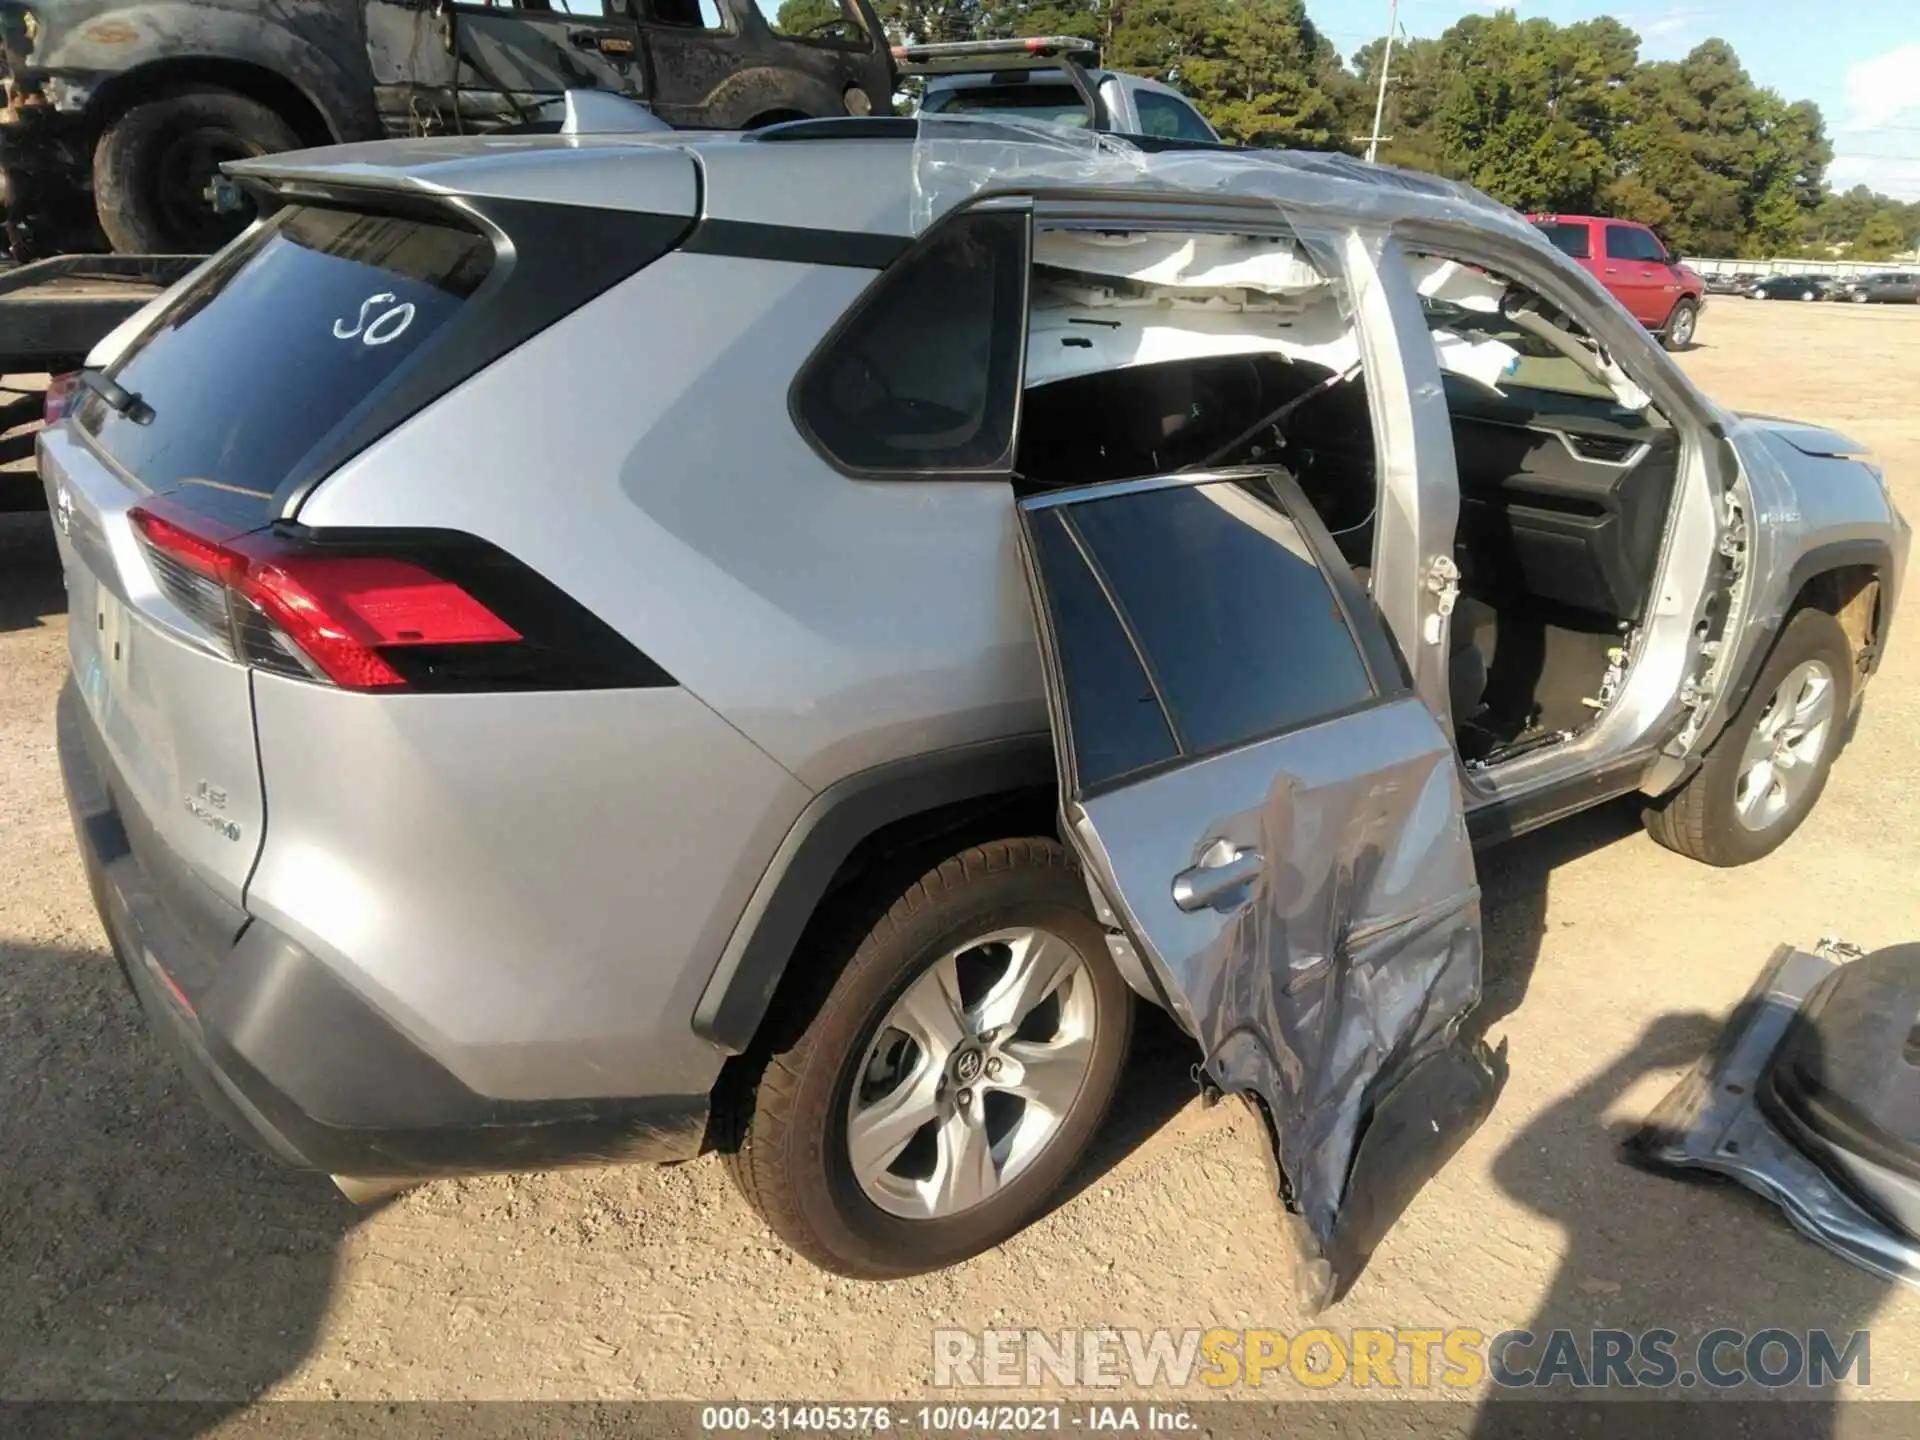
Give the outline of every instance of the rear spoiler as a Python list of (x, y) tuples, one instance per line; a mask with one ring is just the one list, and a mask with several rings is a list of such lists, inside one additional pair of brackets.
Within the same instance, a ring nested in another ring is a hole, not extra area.
[(1097, 62), (1097, 48), (1093, 41), (1075, 37), (1049, 36), (999, 40), (984, 40), (896, 45), (891, 48), (896, 72), (901, 75), (939, 76), (969, 74), (995, 74), (1047, 68), (1060, 70), (1086, 104), (1094, 129), (1108, 129), (1106, 111), (1099, 99), (1097, 86), (1086, 67)]

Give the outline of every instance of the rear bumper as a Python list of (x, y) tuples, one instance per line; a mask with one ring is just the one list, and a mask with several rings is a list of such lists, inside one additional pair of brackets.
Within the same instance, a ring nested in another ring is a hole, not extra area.
[[(177, 1058), (205, 1102), (236, 1132), (291, 1164), (346, 1176), (413, 1178), (546, 1168), (560, 1165), (685, 1160), (701, 1152), (709, 1120), (707, 1095), (504, 1101), (474, 1093), (414, 1044), (315, 956), (258, 919), (244, 919), (231, 939), (214, 939), (204, 923), (182, 925), (173, 917), (192, 912), (192, 899), (172, 895), (173, 869), (139, 853), (157, 842), (136, 822), (141, 844), (132, 842), (95, 725), (71, 680), (58, 701), (58, 745), (68, 801), (93, 896), (120, 965), (159, 1039)], [(190, 999), (173, 976), (212, 977)]]

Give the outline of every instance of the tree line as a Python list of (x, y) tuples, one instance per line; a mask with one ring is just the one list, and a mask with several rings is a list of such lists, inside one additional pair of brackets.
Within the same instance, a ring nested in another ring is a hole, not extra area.
[[(1920, 244), (1920, 203), (1904, 204), (1861, 187), (1836, 195), (1825, 184), (1832, 153), (1820, 108), (1755, 84), (1728, 43), (1709, 39), (1678, 61), (1643, 61), (1635, 32), (1609, 16), (1565, 25), (1502, 12), (1466, 16), (1439, 36), (1394, 45), (1380, 159), (1464, 180), (1522, 211), (1608, 214), (1647, 222), (1684, 254), (1754, 257), (1826, 255), (1839, 246), (1848, 258), (1881, 259)], [(1344, 58), (1310, 20), (1303, 0), (877, 0), (876, 8), (895, 39), (940, 40), (1061, 34), (1095, 40), (1105, 66), (1156, 78), (1183, 90), (1226, 140), (1239, 144), (1359, 152), (1371, 127), (1384, 40)], [(838, 9), (835, 0), (784, 0), (781, 19), (802, 24), (808, 11)]]

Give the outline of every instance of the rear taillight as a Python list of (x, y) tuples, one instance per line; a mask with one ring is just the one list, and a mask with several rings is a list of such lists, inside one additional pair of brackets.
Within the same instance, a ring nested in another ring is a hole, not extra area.
[(147, 502), (128, 512), (160, 587), (174, 604), (223, 643), (234, 659), (257, 667), (357, 690), (571, 688), (672, 684), (665, 673), (563, 593), (504, 553), (467, 536), (415, 533), (342, 542), (272, 527), (235, 535), (217, 532), (188, 511), (159, 512), (165, 502)]
[(81, 372), (76, 371), (51, 376), (45, 390), (43, 414), (45, 423), (50, 426), (58, 423), (71, 413), (84, 393), (81, 383)]

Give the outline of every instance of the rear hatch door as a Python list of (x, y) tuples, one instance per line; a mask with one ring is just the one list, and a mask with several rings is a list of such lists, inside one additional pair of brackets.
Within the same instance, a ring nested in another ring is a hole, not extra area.
[[(40, 458), (68, 584), (71, 671), (95, 733), (96, 763), (151, 897), (211, 955), (222, 954), (245, 920), (239, 907), (266, 823), (252, 713), (250, 665), (303, 676), (311, 669), (244, 598), (216, 579), (222, 547), (274, 524), (303, 460), (384, 390), (487, 277), (494, 246), (473, 229), (348, 205), (298, 205), (282, 211), (191, 278), (91, 384), (69, 422), (44, 434)], [(210, 975), (170, 974), (190, 999)]]
[[(241, 894), (260, 844), (264, 814), (255, 750), (248, 670), (212, 644), (201, 618), (167, 590), (143, 554), (128, 513), (146, 492), (59, 428), (41, 440), (41, 471), (49, 493), (67, 586), (70, 663), (75, 686), (89, 717), (89, 758), (111, 805), (107, 826), (138, 866), (130, 878), (115, 877), (129, 907), (154, 906), (164, 913), (135, 915), (141, 933), (183, 932), (190, 941), (169, 958), (169, 977), (190, 997), (212, 979), (192, 958), (222, 952), (239, 932)], [(101, 857), (110, 864), (129, 858), (108, 850)]]

